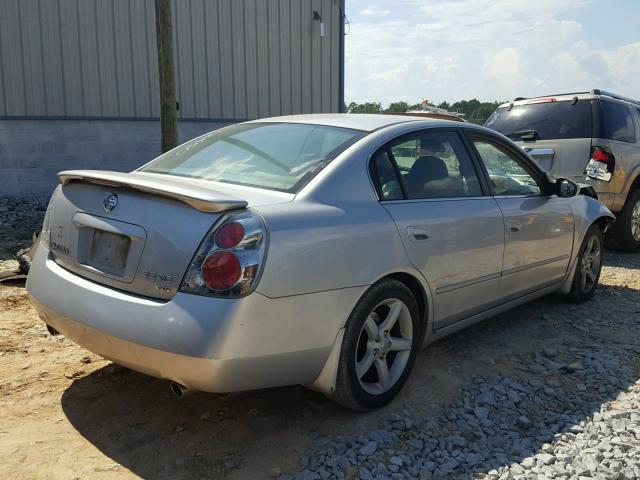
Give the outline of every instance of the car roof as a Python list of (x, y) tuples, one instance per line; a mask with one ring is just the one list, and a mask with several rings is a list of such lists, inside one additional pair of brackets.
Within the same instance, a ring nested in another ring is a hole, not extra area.
[(393, 115), (406, 116), (426, 118), (430, 118), (447, 120), (451, 120), (459, 122), (468, 123), (468, 121), (461, 117), (452, 113), (438, 113), (426, 111), (412, 111), (414, 112), (396, 113), (390, 112), (384, 114), (389, 115)]
[(436, 126), (456, 124), (457, 126), (461, 123), (455, 121), (412, 116), (402, 115), (370, 114), (358, 114), (333, 113), (329, 114), (312, 114), (296, 115), (273, 117), (254, 120), (250, 123), (256, 122), (260, 123), (265, 122), (294, 123), (320, 125), (347, 128), (369, 132), (392, 125), (413, 122), (429, 123), (429, 126)]

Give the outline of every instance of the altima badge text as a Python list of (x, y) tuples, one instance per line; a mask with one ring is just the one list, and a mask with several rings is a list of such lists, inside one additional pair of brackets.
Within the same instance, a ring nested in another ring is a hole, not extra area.
[(143, 276), (150, 279), (156, 279), (163, 282), (172, 282), (174, 278), (170, 275), (159, 273), (148, 271), (144, 271)]

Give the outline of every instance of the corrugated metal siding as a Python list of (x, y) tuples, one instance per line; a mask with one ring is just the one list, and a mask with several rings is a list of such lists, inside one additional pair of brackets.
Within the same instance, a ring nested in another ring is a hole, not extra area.
[[(179, 117), (198, 119), (243, 119), (286, 114), (338, 111), (340, 99), (340, 0), (173, 0), (174, 35), (177, 93), (180, 104)], [(144, 118), (157, 117), (159, 113), (158, 73), (153, 0), (0, 0), (0, 116), (109, 117)], [(321, 38), (319, 22), (313, 20), (313, 10), (319, 11), (325, 24), (325, 36)]]

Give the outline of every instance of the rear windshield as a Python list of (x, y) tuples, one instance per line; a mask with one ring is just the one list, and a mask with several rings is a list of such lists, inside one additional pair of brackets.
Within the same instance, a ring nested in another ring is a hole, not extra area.
[(189, 177), (295, 193), (336, 156), (364, 135), (364, 132), (342, 128), (316, 125), (284, 123), (250, 123), (229, 126), (193, 140), (167, 153), (140, 169), (141, 171)]
[(506, 107), (498, 108), (487, 121), (485, 125), (516, 141), (522, 139), (537, 140), (583, 138), (591, 138), (593, 132), (591, 100), (579, 100), (574, 106), (571, 101), (552, 102), (514, 106), (510, 109)]

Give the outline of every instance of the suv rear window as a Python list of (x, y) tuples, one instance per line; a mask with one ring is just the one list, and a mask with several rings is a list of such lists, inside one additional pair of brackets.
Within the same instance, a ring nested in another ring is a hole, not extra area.
[(604, 100), (600, 101), (601, 114), (600, 137), (623, 142), (632, 143), (636, 142), (634, 122), (632, 116), (632, 110), (625, 105), (620, 103)]
[(536, 103), (514, 106), (510, 109), (504, 106), (495, 111), (484, 125), (514, 140), (527, 139), (543, 140), (552, 139), (591, 138), (593, 133), (592, 116), (592, 105), (590, 100), (580, 100), (573, 106), (571, 101), (565, 101), (542, 103)]

